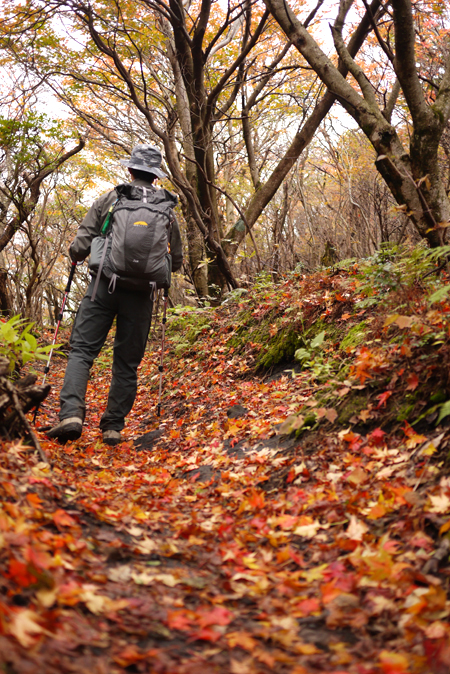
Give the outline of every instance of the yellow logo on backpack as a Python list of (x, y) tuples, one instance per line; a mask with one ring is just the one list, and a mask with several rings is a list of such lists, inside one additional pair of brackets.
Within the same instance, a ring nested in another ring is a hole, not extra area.
[(143, 221), (138, 221), (133, 223), (133, 226), (148, 226), (148, 223)]

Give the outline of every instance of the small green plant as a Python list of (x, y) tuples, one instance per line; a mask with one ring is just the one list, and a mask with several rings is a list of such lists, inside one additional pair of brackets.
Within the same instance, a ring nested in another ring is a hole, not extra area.
[(95, 362), (95, 366), (99, 371), (103, 371), (112, 367), (113, 355), (113, 347), (109, 346), (105, 346), (101, 351)]
[(176, 353), (180, 354), (192, 347), (199, 334), (208, 331), (211, 327), (210, 323), (213, 310), (208, 307), (200, 308), (178, 305), (173, 309), (169, 310), (170, 319), (167, 328), (167, 333), (174, 345)]
[[(321, 348), (325, 339), (325, 330), (321, 332), (308, 342), (307, 341), (306, 347), (302, 347), (296, 350), (294, 356), (296, 360), (300, 361), (303, 370), (309, 370), (313, 379), (322, 380), (326, 380), (332, 375), (335, 370), (335, 363), (331, 362), (324, 353), (321, 352)], [(294, 371), (292, 371), (292, 376), (295, 377)]]
[(325, 331), (322, 331), (312, 339), (306, 349), (302, 347), (296, 350), (294, 356), (296, 360), (300, 361), (303, 367), (311, 367), (312, 361), (322, 345), (324, 341), (325, 335)]
[(442, 301), (443, 299), (447, 299), (447, 297), (450, 291), (450, 285), (448, 285), (440, 288), (431, 295), (428, 299), (429, 304), (432, 304), (436, 302)]
[[(18, 316), (14, 316), (8, 320), (0, 319), (0, 354), (8, 359), (10, 364), (9, 368), (11, 373), (17, 373), (27, 362), (38, 360), (46, 360), (51, 349), (51, 345), (45, 346), (39, 346), (36, 338), (31, 332), (34, 323), (26, 323), (25, 319), (22, 319)], [(58, 348), (60, 344), (54, 346)]]
[[(356, 302), (359, 309), (371, 307), (383, 301), (391, 291), (397, 291), (401, 288), (412, 288), (420, 280), (422, 285), (426, 283), (432, 287), (434, 283), (429, 274), (436, 266), (436, 255), (442, 257), (447, 247), (442, 248), (438, 254), (426, 248), (424, 244), (420, 244), (412, 249), (407, 246), (383, 243), (373, 256), (360, 262), (356, 276), (362, 281), (360, 288), (361, 298)], [(432, 302), (442, 298), (433, 296), (429, 299)]]
[(256, 274), (255, 279), (253, 285), (253, 290), (255, 291), (268, 289), (272, 289), (275, 286), (271, 273), (267, 271), (261, 271)]
[(222, 303), (224, 305), (231, 304), (231, 303), (240, 301), (240, 302), (249, 300), (246, 296), (250, 293), (247, 289), (243, 288), (236, 288), (227, 293)]

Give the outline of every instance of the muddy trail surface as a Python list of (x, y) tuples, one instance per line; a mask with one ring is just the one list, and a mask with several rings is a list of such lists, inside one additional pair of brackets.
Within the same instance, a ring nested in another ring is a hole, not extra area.
[[(0, 458), (0, 670), (11, 674), (88, 672), (95, 674), (130, 672), (193, 674), (200, 672), (227, 674), (412, 674), (422, 672), (445, 674), (450, 671), (449, 614), (450, 480), (438, 458), (447, 456), (449, 431), (445, 425), (422, 426), (421, 433), (405, 422), (400, 430), (382, 430), (380, 420), (387, 397), (374, 390), (371, 403), (347, 426), (338, 423), (336, 409), (320, 405), (321, 388), (309, 374), (281, 365), (271, 376), (251, 374), (246, 359), (224, 350), (224, 335), (212, 330), (182, 356), (168, 343), (162, 417), (155, 416), (158, 385), (158, 345), (148, 351), (141, 367), (138, 396), (119, 447), (103, 446), (97, 425), (106, 403), (111, 355), (108, 347), (95, 365), (88, 389), (86, 422), (81, 440), (62, 446), (47, 440), (42, 429), (55, 422), (65, 360), (56, 357), (49, 375), (53, 393), (43, 406), (36, 424), (42, 446), (51, 461), (51, 469), (23, 443), (4, 443)], [(364, 377), (338, 383), (336, 397), (341, 400), (364, 387)], [(321, 424), (304, 425), (308, 408)]]

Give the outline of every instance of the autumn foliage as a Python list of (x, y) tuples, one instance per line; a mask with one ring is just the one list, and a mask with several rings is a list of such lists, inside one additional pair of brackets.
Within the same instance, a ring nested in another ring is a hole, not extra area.
[[(307, 277), (294, 274), (276, 286), (263, 281), (248, 293), (234, 294), (219, 309), (185, 310), (178, 307), (170, 319), (161, 420), (155, 414), (158, 385), (158, 336), (153, 340), (141, 368), (139, 394), (120, 446), (111, 449), (101, 443), (98, 421), (106, 401), (111, 355), (108, 346), (97, 361), (88, 391), (88, 414), (82, 439), (62, 447), (38, 435), (52, 465), (48, 466), (22, 442), (4, 443), (0, 457), (0, 664), (7, 672), (87, 672), (224, 673), (445, 674), (450, 670), (449, 572), (450, 492), (447, 410), (450, 307), (445, 292), (433, 300), (443, 283), (405, 255), (391, 256), (388, 278), (380, 262), (326, 271)], [(37, 431), (54, 422), (65, 360), (56, 359), (50, 373), (53, 391), (38, 417)], [(260, 357), (270, 354), (274, 364), (263, 369)]]

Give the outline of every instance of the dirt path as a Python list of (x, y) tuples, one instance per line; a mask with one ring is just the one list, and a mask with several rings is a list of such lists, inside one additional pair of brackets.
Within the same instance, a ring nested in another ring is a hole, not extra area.
[[(336, 674), (446, 674), (450, 669), (447, 539), (443, 534), (450, 529), (450, 478), (441, 477), (431, 458), (434, 439), (408, 431), (403, 437), (389, 437), (379, 430), (364, 436), (326, 422), (320, 430), (294, 441), (280, 434), (280, 425), (303, 400), (315, 406), (314, 393), (303, 376), (264, 380), (243, 378), (245, 363), (237, 359), (172, 358), (166, 376), (164, 413), (159, 421), (155, 416), (155, 354), (149, 353), (141, 369), (139, 394), (121, 446), (113, 449), (103, 445), (97, 427), (107, 392), (108, 362), (98, 363), (88, 390), (88, 415), (83, 438), (63, 447), (40, 438), (53, 463), (52, 473), (21, 445), (8, 446), (1, 456), (0, 557), (0, 667), (8, 674), (85, 672), (107, 674), (123, 672), (253, 674), (303, 674), (329, 672)], [(54, 420), (63, 364), (55, 363), (51, 373), (53, 395), (38, 421), (43, 426)], [(434, 433), (435, 450), (446, 440)]]

